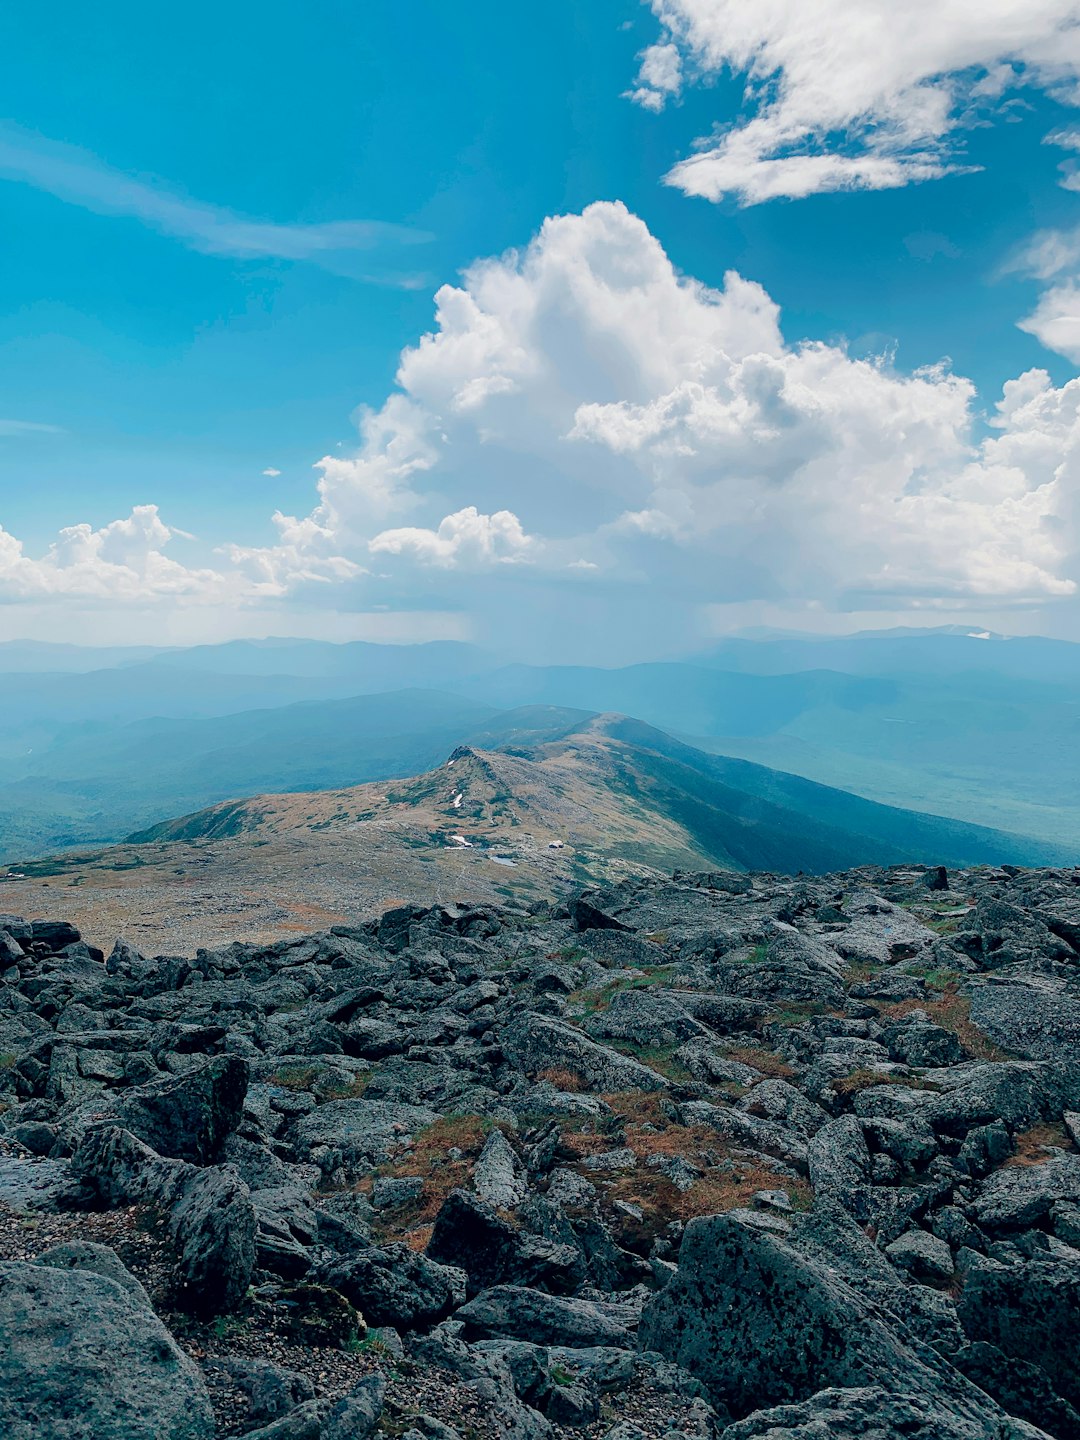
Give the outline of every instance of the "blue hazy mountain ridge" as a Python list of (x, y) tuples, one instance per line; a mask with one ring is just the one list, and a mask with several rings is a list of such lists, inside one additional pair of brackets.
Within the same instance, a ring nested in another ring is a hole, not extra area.
[[(70, 844), (110, 839), (192, 807), (255, 792), (338, 785), (415, 773), (437, 760), (444, 746), (470, 737), (484, 715), (536, 706), (633, 716), (701, 750), (759, 764), (904, 809), (965, 820), (1072, 849), (1080, 832), (1080, 646), (1036, 637), (986, 640), (943, 630), (831, 638), (787, 635), (726, 640), (688, 662), (667, 661), (623, 667), (505, 665), (484, 651), (454, 641), (404, 647), (270, 639), (156, 652), (91, 651), (90, 658), (108, 662), (88, 672), (86, 653), (73, 646), (0, 645), (0, 670), (11, 656), (34, 659), (38, 668), (4, 675), (11, 702), (0, 710), (0, 854), (19, 857)], [(382, 708), (344, 703), (366, 694), (388, 696)]]
[(210, 717), (154, 717), (123, 725), (71, 727), (40, 755), (25, 757), (19, 766), (7, 764), (7, 784), (0, 779), (0, 858), (9, 860), (71, 845), (118, 839), (133, 829), (213, 801), (265, 791), (318, 789), (408, 775), (435, 765), (474, 729), (489, 728), (498, 711), (486, 703), (432, 691), (411, 690), (297, 704)]
[(763, 674), (780, 674), (822, 669), (862, 675), (899, 676), (912, 674), (953, 676), (958, 673), (983, 673), (1049, 683), (1067, 681), (1080, 682), (1080, 644), (1039, 636), (1009, 637), (965, 627), (950, 627), (928, 630), (898, 629), (836, 637), (785, 634), (758, 638), (732, 637), (684, 658), (689, 663), (727, 671)]
[[(513, 733), (517, 740), (498, 749), (472, 749), (482, 771), (500, 793), (501, 831), (508, 843), (571, 799), (578, 816), (573, 843), (593, 853), (602, 842), (607, 857), (670, 868), (672, 831), (685, 836), (680, 851), (701, 863), (750, 870), (826, 872), (854, 864), (887, 864), (918, 860), (958, 866), (981, 863), (1061, 863), (1076, 857), (1064, 849), (957, 822), (887, 807), (747, 763), (706, 755), (639, 721), (616, 715), (572, 717), (565, 712), (537, 709), (500, 715), (479, 733), (486, 744)], [(263, 843), (278, 831), (280, 822), (273, 817), (281, 797), (270, 795), (219, 804), (148, 828), (127, 838), (136, 843), (208, 839)], [(443, 765), (394, 788), (395, 810), (412, 812), (422, 830), (437, 824), (439, 795), (446, 804), (447, 773)], [(354, 811), (372, 804), (371, 787), (332, 790), (317, 830), (354, 825)], [(467, 833), (474, 796), (460, 769), (453, 782), (466, 788), (459, 824)], [(380, 830), (361, 841), (366, 851), (387, 841)]]
[[(835, 642), (737, 642), (734, 654), (759, 668), (733, 671), (703, 665), (667, 663), (608, 670), (579, 667), (510, 667), (469, 683), (467, 692), (500, 704), (542, 703), (621, 711), (673, 733), (700, 748), (753, 761), (881, 801), (1069, 844), (1080, 834), (1080, 647), (1061, 642), (984, 642), (945, 635), (913, 640), (861, 640), (831, 648)], [(805, 669), (773, 674), (777, 663), (810, 663), (823, 657), (863, 667), (860, 674)], [(1002, 655), (1003, 672), (989, 668)]]

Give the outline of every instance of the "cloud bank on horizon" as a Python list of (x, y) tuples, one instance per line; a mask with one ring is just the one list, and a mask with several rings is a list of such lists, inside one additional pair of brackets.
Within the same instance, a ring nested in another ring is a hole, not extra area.
[(150, 503), (102, 528), (72, 526), (38, 559), (0, 530), (0, 590), (8, 600), (49, 598), (255, 605), (334, 586), (375, 605), (427, 574), (429, 593), (452, 597), (455, 572), (493, 597), (553, 576), (580, 587), (667, 585), (688, 607), (750, 600), (830, 610), (941, 609), (978, 601), (1011, 606), (1059, 600), (1076, 594), (1076, 510), (1080, 487), (1080, 379), (1056, 388), (1040, 369), (1010, 380), (981, 434), (972, 383), (938, 366), (903, 375), (818, 340), (784, 343), (777, 307), (761, 286), (731, 271), (721, 291), (679, 274), (646, 225), (619, 203), (601, 201), (579, 214), (549, 218), (526, 249), (475, 263), (459, 284), (437, 291), (435, 328), (402, 354), (394, 392), (363, 416), (357, 453), (319, 460), (316, 502), (307, 516), (273, 515), (277, 538), (269, 545), (234, 542), (210, 566), (188, 567), (165, 552), (183, 538)]

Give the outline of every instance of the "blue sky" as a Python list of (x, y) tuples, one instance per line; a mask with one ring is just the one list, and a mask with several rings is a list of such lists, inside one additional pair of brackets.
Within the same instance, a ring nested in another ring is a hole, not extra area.
[[(591, 646), (628, 656), (758, 620), (840, 629), (880, 617), (993, 621), (1003, 628), (1076, 633), (1073, 377), (1080, 350), (1068, 339), (1080, 196), (1067, 186), (1076, 126), (1073, 3), (1033, 0), (1022, 36), (997, 37), (994, 4), (927, 4), (922, 24), (941, 24), (941, 72), (903, 72), (869, 75), (867, 94), (831, 115), (800, 67), (798, 25), (778, 37), (756, 30), (750, 0), (593, 0), (532, 6), (416, 0), (184, 6), (179, 12), (109, 0), (98, 8), (9, 6), (0, 19), (0, 483), (0, 637), (195, 638), (236, 633), (471, 634), (540, 655), (560, 648), (568, 616), (585, 616)], [(490, 276), (486, 305), (514, 359), (475, 368), (468, 345), (451, 346), (365, 442), (357, 435), (356, 407), (383, 412), (402, 351), (436, 328), (434, 293), (447, 282), (476, 300), (467, 267), (529, 243), (498, 274), (529, 289), (529, 321), (518, 336)], [(761, 339), (750, 302), (702, 340), (688, 286), (721, 290), (733, 269), (779, 306), (779, 336)], [(573, 290), (582, 265), (599, 295), (613, 249), (662, 255), (672, 274), (633, 279), (617, 322)], [(1005, 384), (1036, 368), (1048, 379), (1024, 394), (1022, 435), (984, 426)], [(847, 190), (776, 169), (809, 152), (862, 166)], [(673, 168), (696, 152), (716, 169), (720, 196), (691, 195)], [(412, 455), (373, 509), (365, 488), (395, 445)], [(625, 317), (650, 325), (677, 310), (663, 366)], [(821, 0), (818, 17), (842, 61), (848, 0)], [(911, 121), (935, 86), (948, 88), (949, 125)], [(739, 171), (730, 143), (766, 123), (775, 130)], [(547, 249), (536, 237), (555, 216), (578, 217)], [(756, 58), (771, 88), (748, 95), (746, 54)], [(912, 371), (945, 363), (952, 377), (910, 387)], [(882, 453), (866, 448), (880, 406), (889, 414)], [(832, 358), (822, 369), (796, 347), (820, 341)], [(562, 353), (555, 317), (580, 303), (562, 337), (579, 351)], [(730, 63), (710, 66), (704, 46), (722, 37)], [(865, 384), (866, 415), (837, 404)], [(354, 468), (338, 475), (313, 468), (326, 455)], [(745, 417), (765, 386), (775, 409)], [(760, 200), (760, 175), (782, 193)], [(1035, 333), (1019, 327), (1043, 303)], [(735, 349), (737, 374), (716, 364)]]

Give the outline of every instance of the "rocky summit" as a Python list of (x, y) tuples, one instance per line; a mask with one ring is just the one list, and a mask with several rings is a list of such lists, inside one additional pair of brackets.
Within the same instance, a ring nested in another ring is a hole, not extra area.
[(120, 939), (107, 957), (64, 920), (0, 916), (0, 1433), (8, 1440), (361, 1440), (374, 1434), (417, 1440), (683, 1440), (1080, 1440), (1080, 871), (903, 866), (807, 878), (722, 871), (636, 878), (530, 905), (398, 906), (367, 922), (276, 942), (149, 956)]

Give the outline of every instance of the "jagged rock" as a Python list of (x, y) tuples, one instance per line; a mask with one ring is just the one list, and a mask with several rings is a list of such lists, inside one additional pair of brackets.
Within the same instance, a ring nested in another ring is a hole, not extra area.
[(377, 1373), (363, 1379), (350, 1393), (331, 1406), (322, 1422), (319, 1440), (366, 1440), (376, 1429), (383, 1412), (386, 1384), (384, 1377)]
[(960, 1041), (954, 1033), (938, 1025), (922, 1022), (911, 1024), (900, 1024), (889, 1027), (883, 1032), (882, 1041), (893, 1061), (919, 1067), (951, 1066), (962, 1061), (964, 1054)]
[(393, 1244), (385, 1247), (372, 1247), (341, 1262), (333, 1262), (319, 1270), (319, 1281), (339, 1291), (359, 1310), (369, 1324), (404, 1329), (433, 1324), (447, 1315), (465, 1299), (467, 1278), (461, 1270), (437, 1263), (402, 1244)]
[(153, 1148), (160, 1156), (188, 1161), (198, 1165), (214, 1164), (220, 1157), (226, 1138), (240, 1123), (248, 1081), (248, 1063), (238, 1055), (216, 1057), (184, 1074), (117, 1092), (104, 1101), (96, 1099), (86, 1111), (66, 1120), (63, 1134), (74, 1149), (90, 1125), (107, 1121), (122, 1127)]
[(500, 1042), (507, 1057), (528, 1075), (535, 1076), (546, 1070), (568, 1072), (590, 1088), (603, 1092), (629, 1089), (658, 1090), (667, 1087), (663, 1077), (646, 1066), (590, 1039), (568, 1025), (536, 1014), (527, 1014), (509, 1025), (500, 1033)]
[(247, 1292), (255, 1262), (256, 1217), (248, 1188), (230, 1167), (214, 1167), (192, 1173), (170, 1215), (170, 1227), (178, 1248), (179, 1305), (199, 1315), (214, 1315), (234, 1308)]
[(639, 1045), (675, 1045), (694, 1038), (709, 1040), (710, 1033), (706, 1026), (692, 1016), (672, 992), (650, 992), (646, 990), (626, 990), (615, 993), (606, 1009), (589, 1018), (585, 1027), (593, 1038), (627, 1040)]
[(86, 1440), (210, 1440), (215, 1426), (208, 1396), (200, 1374), (155, 1315), (127, 1286), (87, 1269), (0, 1262), (0, 1431), (10, 1440)]
[(575, 930), (581, 931), (598, 930), (629, 931), (634, 927), (622, 923), (596, 904), (588, 896), (583, 894), (574, 900), (570, 908), (571, 919)]
[(1046, 1063), (1012, 1061), (1008, 1062), (971, 1062), (939, 1071), (934, 1078), (942, 1093), (928, 1092), (922, 1106), (923, 1115), (936, 1131), (949, 1135), (964, 1135), (972, 1128), (999, 1120), (1013, 1132), (1025, 1130), (1041, 1122), (1056, 1118), (1071, 1105), (1071, 1096), (1080, 1092), (1080, 1077), (1073, 1066), (1056, 1067)]
[(114, 1251), (108, 1247), (97, 1243), (82, 1241), (70, 1241), (50, 1248), (37, 1257), (36, 1263), (60, 1270), (86, 1271), (100, 1275), (115, 1282), (138, 1304), (146, 1308), (152, 1308), (151, 1302), (144, 1288), (123, 1264)]
[(314, 1347), (344, 1348), (366, 1337), (367, 1327), (363, 1318), (345, 1296), (335, 1289), (319, 1284), (302, 1283), (281, 1288), (278, 1296), (285, 1309), (281, 1325), (282, 1332), (298, 1343)]
[(323, 1425), (333, 1405), (333, 1401), (329, 1399), (318, 1399), (303, 1402), (283, 1416), (256, 1430), (247, 1432), (243, 1440), (322, 1440)]
[(782, 1079), (774, 1078), (757, 1083), (738, 1103), (738, 1108), (750, 1114), (781, 1124), (807, 1138), (816, 1133), (831, 1120), (828, 1112), (807, 1098), (796, 1088)]
[(1040, 1165), (1006, 1167), (985, 1180), (978, 1196), (972, 1203), (970, 1212), (977, 1225), (992, 1231), (1011, 1231), (1025, 1229), (1045, 1221), (1055, 1203), (1062, 1201), (1080, 1202), (1080, 1155), (1060, 1154)]
[(58, 954), (68, 946), (78, 943), (81, 939), (80, 931), (67, 921), (60, 920), (40, 919), (31, 922), (29, 938), (32, 944), (51, 954)]
[(496, 1208), (512, 1209), (523, 1201), (528, 1189), (525, 1169), (521, 1162), (501, 1130), (495, 1128), (489, 1133), (473, 1173), (473, 1184), (480, 1198)]
[(499, 1284), (537, 1285), (558, 1291), (572, 1290), (583, 1279), (579, 1253), (573, 1246), (555, 1243), (515, 1228), (478, 1197), (461, 1190), (453, 1191), (439, 1210), (427, 1248), (427, 1256), (441, 1264), (461, 1269), (468, 1277), (468, 1293), (472, 1295)]
[(1024, 1359), (1009, 1357), (995, 1347), (984, 1342), (975, 1342), (953, 1355), (953, 1362), (969, 1379), (992, 1397), (1011, 1415), (1040, 1428), (1060, 1440), (1080, 1440), (1080, 1413), (1054, 1392), (1044, 1372)]
[(228, 1358), (221, 1362), (222, 1367), (249, 1397), (247, 1419), (251, 1426), (258, 1426), (277, 1419), (295, 1410), (297, 1406), (314, 1398), (314, 1388), (308, 1377), (266, 1360), (237, 1356)]
[(918, 1230), (907, 1232), (885, 1248), (885, 1253), (892, 1262), (918, 1280), (942, 1284), (949, 1282), (954, 1274), (954, 1263), (950, 1248), (942, 1239), (925, 1231)]
[(363, 1100), (341, 1100), (322, 1105), (298, 1121), (293, 1132), (298, 1149), (310, 1155), (317, 1150), (335, 1151), (338, 1162), (349, 1168), (369, 1170), (389, 1159), (394, 1150), (419, 1130), (434, 1123), (438, 1116), (437, 1111), (419, 1106), (369, 1099), (365, 1096)]
[(468, 1331), (484, 1337), (508, 1336), (541, 1344), (576, 1346), (631, 1346), (632, 1336), (624, 1323), (598, 1304), (587, 1300), (552, 1296), (520, 1286), (500, 1285), (481, 1293), (457, 1310), (455, 1318), (465, 1323)]
[(1013, 1143), (1008, 1131), (1001, 1121), (995, 1121), (990, 1124), (976, 1127), (968, 1132), (957, 1155), (957, 1164), (973, 1177), (980, 1178), (988, 1174), (1006, 1160), (1013, 1151)]
[(864, 1136), (873, 1151), (886, 1154), (906, 1168), (923, 1169), (939, 1152), (938, 1142), (929, 1124), (916, 1115), (903, 1119), (871, 1118), (862, 1120), (861, 1125)]
[(1080, 1368), (1072, 1338), (1080, 1333), (1080, 1264), (1046, 1258), (1005, 1266), (982, 1265), (967, 1272), (957, 1311), (965, 1332), (973, 1340), (989, 1343), (1011, 1358), (1039, 1366), (1056, 1393), (1080, 1409)]
[(970, 1418), (941, 1412), (934, 1397), (913, 1394), (897, 1395), (870, 1384), (860, 1388), (826, 1388), (802, 1404), (786, 1405), (758, 1412), (722, 1430), (719, 1440), (1048, 1440), (1041, 1432), (1003, 1417)]
[(861, 1127), (855, 1117), (848, 1115), (832, 1121), (817, 1131), (808, 1144), (807, 1157), (811, 1184), (815, 1191), (833, 1197), (847, 1208), (852, 1207), (859, 1192), (869, 1179), (871, 1170), (870, 1153)]
[(718, 1216), (690, 1222), (683, 1241), (678, 1274), (645, 1308), (640, 1329), (641, 1343), (677, 1362), (704, 1382), (714, 1405), (737, 1418), (771, 1405), (808, 1400), (818, 1389), (878, 1385), (896, 1394), (933, 1396), (944, 1427), (950, 1420), (980, 1423), (985, 1398), (912, 1338), (898, 1320), (894, 1326), (833, 1270), (803, 1255), (790, 1240), (743, 1219)]

